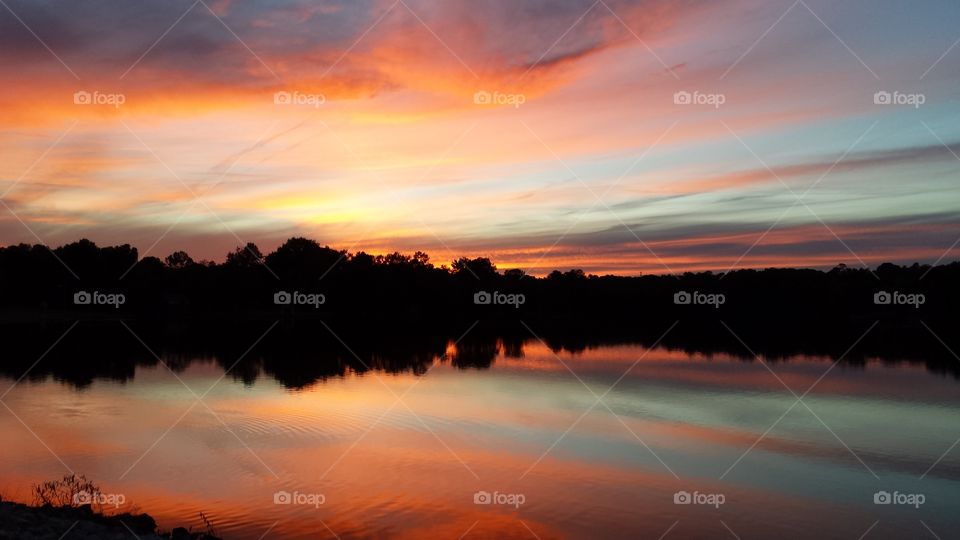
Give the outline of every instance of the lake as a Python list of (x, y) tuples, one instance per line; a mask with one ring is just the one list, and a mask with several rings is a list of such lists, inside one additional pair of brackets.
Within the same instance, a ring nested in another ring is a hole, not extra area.
[(954, 376), (930, 371), (923, 364), (870, 359), (858, 365), (810, 355), (767, 361), (720, 354), (706, 355), (626, 344), (553, 351), (535, 338), (521, 343), (498, 343), (479, 367), (455, 360), (465, 353), (450, 339), (446, 353), (419, 360), (414, 369), (351, 370), (292, 387), (266, 372), (224, 373), (232, 360), (201, 354), (140, 363), (123, 379), (97, 378), (80, 385), (52, 375), (2, 379), (0, 486), (3, 498), (30, 502), (30, 485), (76, 471), (97, 482), (121, 511), (135, 509), (153, 515), (163, 528), (210, 525), (225, 538), (670, 538), (949, 538), (960, 529), (960, 448), (960, 385)]

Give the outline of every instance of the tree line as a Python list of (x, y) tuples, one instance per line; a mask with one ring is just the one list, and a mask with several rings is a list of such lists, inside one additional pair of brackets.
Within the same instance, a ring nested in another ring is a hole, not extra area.
[[(576, 269), (535, 277), (515, 268), (502, 271), (488, 257), (458, 258), (449, 265), (435, 265), (426, 253), (375, 255), (334, 249), (307, 238), (294, 237), (266, 255), (252, 242), (234, 249), (219, 263), (194, 259), (182, 250), (161, 258), (152, 256), (140, 257), (137, 249), (129, 245), (100, 247), (86, 239), (52, 249), (42, 245), (19, 244), (0, 248), (0, 307), (12, 318), (77, 311), (127, 317), (158, 317), (212, 314), (222, 317), (335, 316), (402, 322), (457, 319), (524, 319), (632, 324), (671, 319), (750, 318), (770, 325), (772, 320), (816, 322), (875, 318), (900, 321), (955, 320), (960, 291), (960, 262), (936, 266), (883, 264), (874, 269), (838, 266), (829, 270), (776, 268), (641, 276), (592, 275)], [(122, 305), (78, 304), (77, 294), (94, 293), (123, 296)], [(314, 302), (297, 302), (313, 294)]]

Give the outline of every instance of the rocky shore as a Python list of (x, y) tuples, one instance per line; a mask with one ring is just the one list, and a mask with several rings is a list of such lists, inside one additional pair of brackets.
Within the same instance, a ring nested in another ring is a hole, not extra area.
[(158, 533), (156, 521), (148, 514), (121, 514), (108, 516), (93, 512), (89, 506), (74, 507), (32, 506), (8, 502), (0, 502), (0, 540), (59, 540), (63, 538), (73, 540), (128, 540), (133, 536), (143, 540), (219, 540), (207, 533), (191, 532), (183, 528), (178, 528), (168, 533)]

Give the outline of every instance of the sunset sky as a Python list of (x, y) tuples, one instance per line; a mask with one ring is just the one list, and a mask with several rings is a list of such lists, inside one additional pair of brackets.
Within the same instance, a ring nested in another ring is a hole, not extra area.
[[(491, 257), (498, 265), (543, 274), (555, 268), (627, 274), (774, 266), (831, 266), (956, 260), (960, 220), (960, 6), (955, 0), (775, 0), (356, 0), (182, 0), (133, 2), (100, 0), (0, 0), (0, 244), (45, 243), (54, 246), (86, 237), (100, 244), (132, 243), (143, 255), (163, 256), (182, 248), (198, 258), (218, 260), (239, 243), (253, 241), (266, 253), (290, 236), (304, 235), (335, 248), (375, 252), (424, 250), (440, 265), (462, 255)], [(503, 103), (481, 103), (490, 94)]]

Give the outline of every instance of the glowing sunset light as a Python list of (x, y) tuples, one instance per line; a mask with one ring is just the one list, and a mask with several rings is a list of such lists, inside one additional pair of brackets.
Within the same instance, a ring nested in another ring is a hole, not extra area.
[[(960, 131), (956, 95), (960, 62), (954, 25), (960, 7), (946, 2), (899, 17), (897, 8), (878, 10), (865, 0), (837, 6), (824, 1), (797, 7), (753, 0), (671, 2), (664, 0), (469, 2), (388, 1), (336, 2), (175, 2), (114, 6), (83, 0), (68, 14), (51, 2), (12, 1), (0, 14), (0, 187), (4, 202), (1, 242), (62, 244), (86, 237), (100, 244), (131, 243), (144, 255), (162, 256), (182, 248), (198, 258), (219, 260), (243, 239), (270, 251), (290, 236), (305, 235), (338, 249), (366, 249), (375, 253), (427, 251), (439, 265), (459, 256), (490, 256), (503, 268), (522, 268), (537, 275), (571, 268), (627, 274), (743, 267), (935, 262), (954, 245), (958, 228)], [(895, 22), (900, 31), (894, 39), (882, 30)]]

